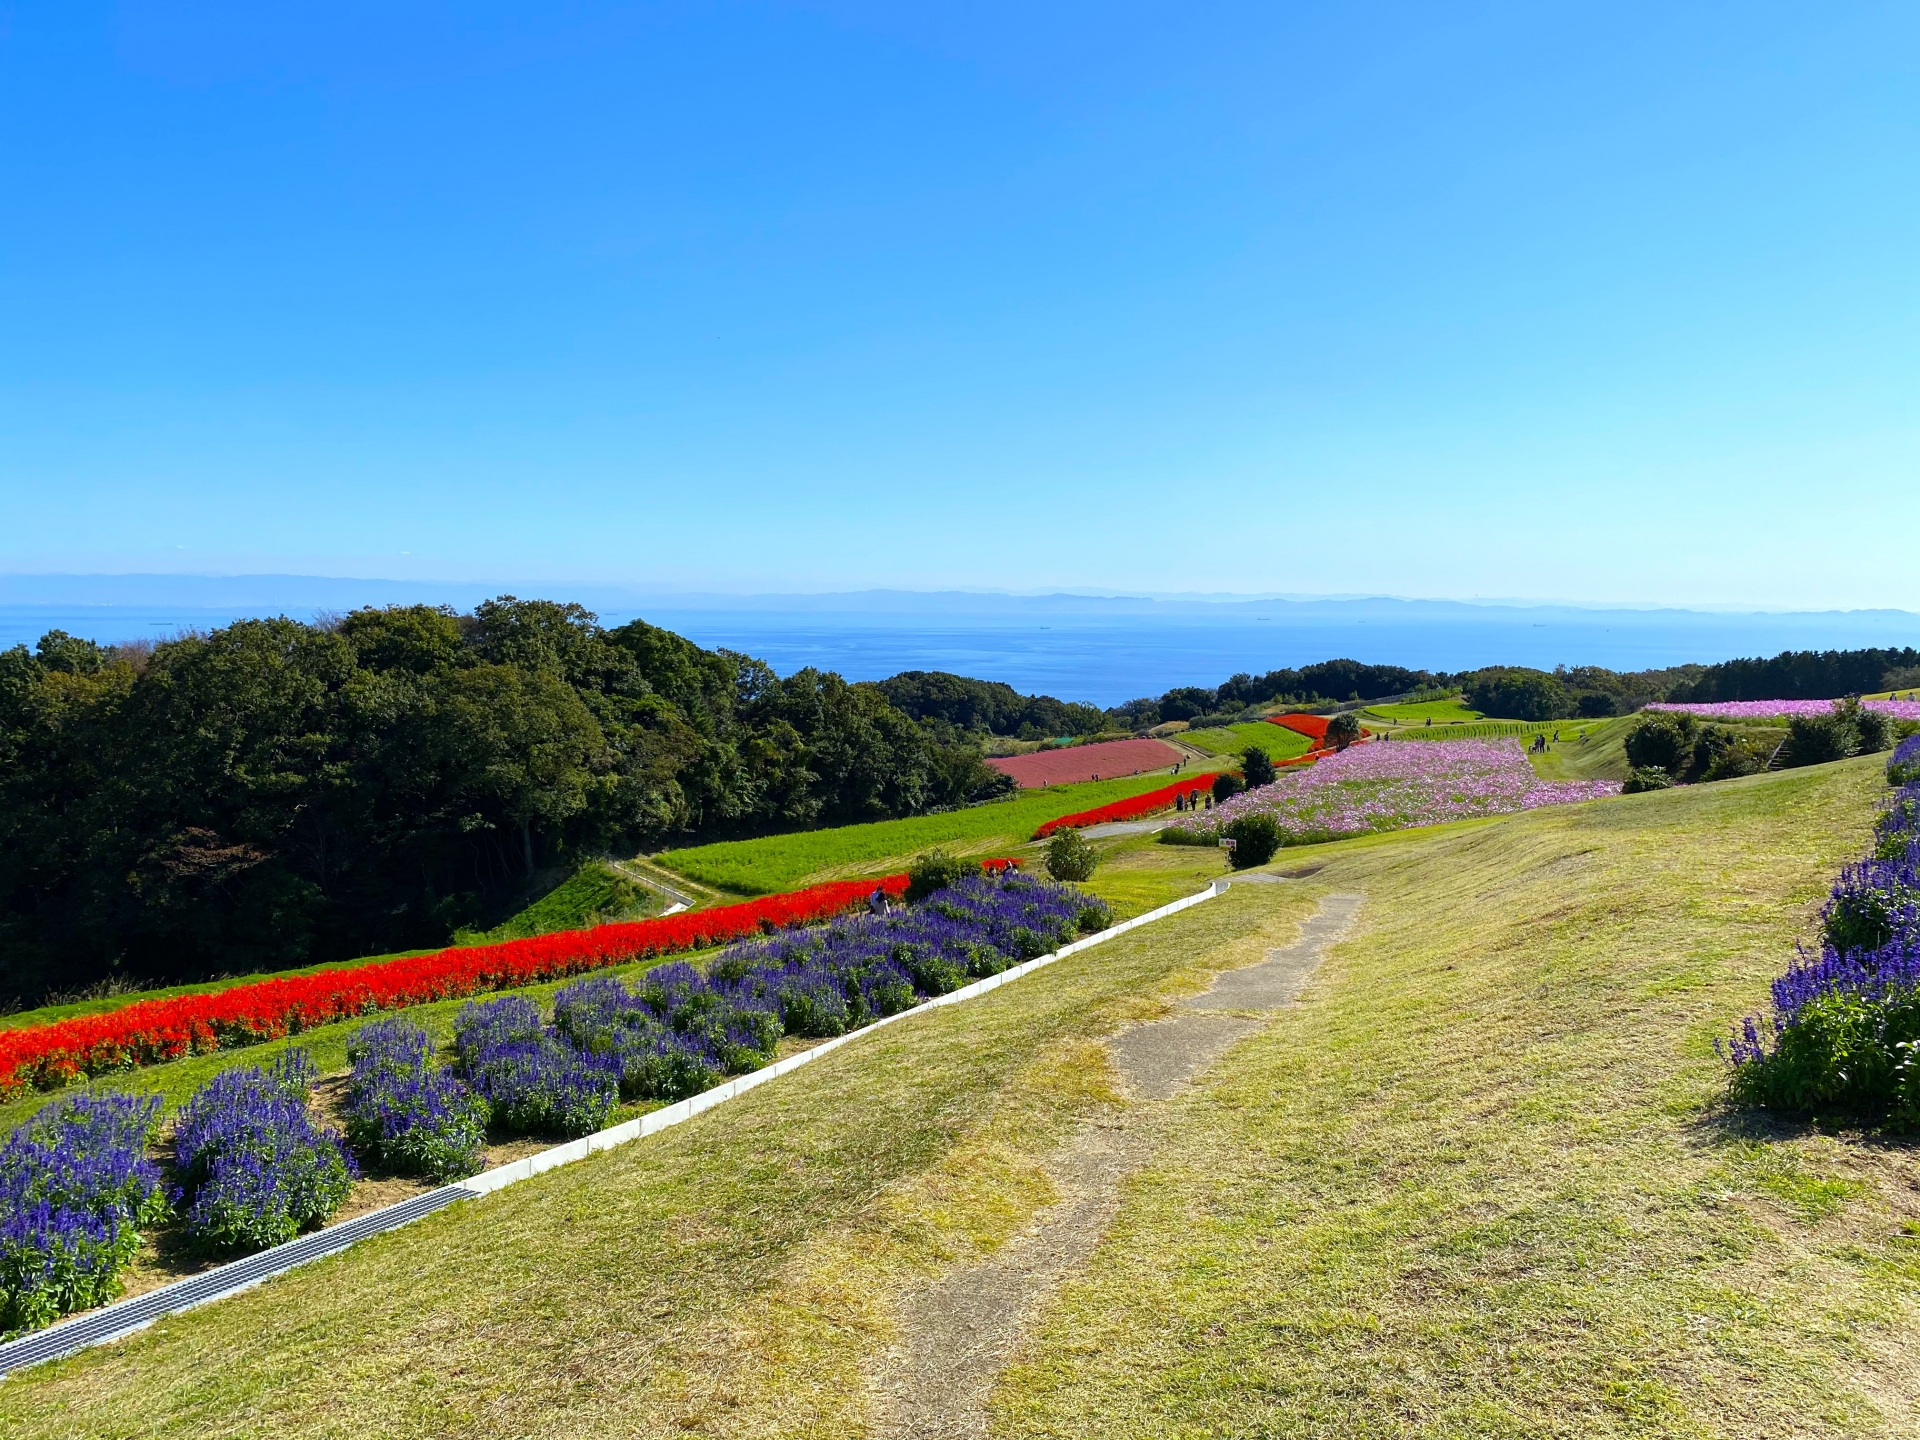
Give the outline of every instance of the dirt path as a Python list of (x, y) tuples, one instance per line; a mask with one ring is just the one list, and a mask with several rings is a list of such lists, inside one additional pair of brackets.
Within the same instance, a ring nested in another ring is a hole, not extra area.
[[(1086, 1126), (1046, 1164), (1062, 1198), (995, 1254), (909, 1294), (899, 1306), (899, 1339), (872, 1380), (876, 1435), (887, 1440), (969, 1440), (986, 1435), (985, 1398), (1048, 1297), (1090, 1258), (1118, 1207), (1122, 1182), (1149, 1159), (1145, 1134), (1125, 1114)], [(1290, 1006), (1321, 959), (1351, 926), (1363, 897), (1348, 894), (1327, 896), (1291, 945), (1270, 950), (1263, 962), (1219, 975), (1209, 991), (1181, 1003), (1186, 1013), (1135, 1027), (1112, 1041), (1113, 1058), (1129, 1093), (1148, 1103), (1169, 1100), (1236, 1041), (1262, 1028), (1266, 1021), (1248, 1013)]]

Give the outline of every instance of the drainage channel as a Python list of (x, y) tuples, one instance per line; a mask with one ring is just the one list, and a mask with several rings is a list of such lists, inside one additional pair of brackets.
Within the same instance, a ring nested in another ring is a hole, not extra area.
[(339, 1252), (366, 1238), (400, 1228), (458, 1201), (473, 1199), (547, 1171), (664, 1130), (784, 1075), (859, 1038), (926, 1011), (971, 1000), (1076, 953), (1225, 893), (1229, 882), (1221, 880), (1196, 893), (893, 1016), (889, 1016), (702, 1093), (637, 1118), (438, 1189), (422, 1194), (155, 1290), (92, 1311), (0, 1345), (0, 1377), (130, 1335), (167, 1316), (237, 1294), (296, 1267)]

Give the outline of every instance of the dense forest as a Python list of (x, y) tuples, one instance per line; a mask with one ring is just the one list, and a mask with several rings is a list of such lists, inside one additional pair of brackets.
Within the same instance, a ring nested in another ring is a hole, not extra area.
[(906, 671), (876, 684), (891, 704), (941, 734), (985, 734), (1029, 740), (1087, 735), (1101, 731), (1108, 721), (1097, 706), (1061, 701), (1052, 697), (1022, 695), (1004, 683), (972, 679), (945, 672)]
[(885, 818), (967, 803), (1008, 787), (956, 726), (935, 732), (889, 702), (884, 689), (808, 668), (782, 680), (757, 659), (707, 650), (641, 621), (607, 630), (579, 606), (504, 597), (465, 615), (428, 607), (360, 610), (323, 625), (260, 619), (151, 646), (103, 647), (53, 631), (35, 648), (0, 651), (0, 1001), (72, 989), (111, 975), (146, 982), (250, 971), (441, 943), (539, 866), (602, 849), (630, 853), (671, 841)]

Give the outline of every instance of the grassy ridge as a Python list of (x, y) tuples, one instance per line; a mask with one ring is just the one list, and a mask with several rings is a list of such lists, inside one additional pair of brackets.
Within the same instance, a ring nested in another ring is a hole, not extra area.
[(1363, 719), (1376, 718), (1396, 723), (1418, 725), (1430, 718), (1437, 724), (1454, 721), (1471, 721), (1483, 718), (1482, 713), (1467, 706), (1460, 697), (1401, 704), (1367, 706), (1361, 713)]
[[(0, 1428), (11, 1436), (172, 1434), (849, 1436), (869, 1434), (863, 1379), (894, 1336), (905, 1289), (996, 1250), (1057, 1194), (1040, 1162), (1088, 1117), (1147, 1136), (1151, 1152), (1090, 1266), (1055, 1298), (991, 1401), (995, 1435), (1821, 1435), (1907, 1433), (1920, 1396), (1911, 1152), (1791, 1127), (1748, 1129), (1720, 1113), (1711, 1037), (1761, 1001), (1840, 862), (1858, 852), (1883, 785), (1872, 761), (1856, 762), (1288, 852), (1284, 868), (1325, 867), (1297, 885), (1253, 886), (1082, 955), (971, 1005), (915, 1017), (677, 1130), (435, 1217), (245, 1295), (0, 1387)], [(1276, 1016), (1191, 1092), (1163, 1105), (1128, 1103), (1111, 1088), (1096, 1038), (1286, 941), (1318, 893), (1365, 893), (1361, 922), (1296, 1009)], [(1113, 860), (1139, 883), (1197, 860), (1141, 847)]]
[(1262, 720), (1230, 726), (1184, 731), (1177, 737), (1186, 743), (1222, 756), (1237, 758), (1248, 746), (1258, 745), (1274, 760), (1305, 754), (1311, 744), (1309, 738), (1283, 727)]
[(1012, 1436), (1199, 1435), (1823, 1435), (1909, 1433), (1920, 1386), (1911, 1187), (1920, 1174), (1913, 1150), (1722, 1113), (1712, 1041), (1740, 1011), (1756, 1008), (1807, 925), (1834, 867), (1860, 847), (1880, 787), (1870, 765), (1852, 763), (1557, 811), (1336, 860), (1314, 882), (1365, 891), (1364, 928), (1321, 975), (1310, 1001), (1237, 1050), (1234, 1065), (1155, 1118), (1160, 1155), (1135, 1184), (1087, 1275), (1068, 1289), (994, 1399), (995, 1433)]
[(573, 874), (497, 926), (483, 933), (457, 935), (460, 944), (491, 943), (644, 918), (664, 908), (660, 895), (622, 875), (602, 861), (591, 860), (581, 865)]
[(747, 895), (781, 892), (834, 878), (889, 872), (928, 847), (941, 846), (959, 854), (984, 856), (1024, 844), (1044, 821), (1156, 789), (1168, 783), (1165, 774), (1056, 786), (1019, 792), (1013, 799), (947, 813), (719, 843), (668, 851), (654, 857), (658, 863), (702, 883)]

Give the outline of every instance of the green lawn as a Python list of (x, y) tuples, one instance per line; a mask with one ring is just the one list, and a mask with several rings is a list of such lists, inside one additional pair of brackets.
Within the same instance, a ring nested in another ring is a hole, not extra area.
[(1259, 745), (1273, 759), (1278, 760), (1306, 753), (1312, 743), (1308, 738), (1284, 727), (1263, 720), (1224, 727), (1193, 729), (1181, 732), (1178, 739), (1221, 756), (1236, 759), (1249, 745)]
[(669, 851), (654, 857), (662, 865), (695, 880), (740, 894), (777, 893), (836, 878), (882, 874), (903, 869), (913, 856), (936, 845), (959, 854), (985, 856), (1009, 852), (1028, 841), (1035, 829), (1045, 821), (1162, 787), (1169, 782), (1165, 773), (1023, 791), (1009, 800), (948, 813), (727, 842)]
[(618, 873), (602, 861), (591, 860), (579, 866), (567, 879), (498, 925), (484, 933), (458, 936), (461, 943), (490, 943), (643, 918), (658, 912), (664, 905), (661, 895)]
[[(1915, 1150), (1843, 1128), (1755, 1122), (1723, 1112), (1711, 1039), (1752, 1008), (1810, 928), (1834, 869), (1860, 852), (1884, 785), (1874, 759), (1286, 852), (1277, 869), (1323, 868), (1293, 885), (1237, 885), (1223, 898), (1081, 954), (972, 1004), (916, 1016), (678, 1129), (449, 1211), (257, 1289), (0, 1386), (0, 1429), (10, 1436), (859, 1436), (871, 1433), (864, 1380), (898, 1334), (900, 1297), (924, 1281), (997, 1250), (1057, 1194), (1041, 1162), (1087, 1121), (1138, 1136), (1146, 1158), (1087, 1267), (1049, 1299), (990, 1399), (993, 1436), (1727, 1436), (1911, 1434), (1920, 1396)], [(1113, 1088), (1099, 1040), (1287, 940), (1320, 893), (1364, 893), (1360, 922), (1294, 1009), (1275, 1016), (1190, 1092), (1164, 1103), (1127, 1102)], [(1161, 856), (1170, 888), (1198, 878), (1192, 852), (1116, 847), (1108, 877), (1146, 886)]]
[(1420, 724), (1431, 718), (1436, 725), (1456, 720), (1467, 721), (1481, 719), (1483, 713), (1469, 708), (1460, 697), (1404, 704), (1368, 706), (1362, 713), (1362, 719), (1375, 718), (1401, 724)]
[(1606, 722), (1575, 720), (1528, 721), (1508, 720), (1480, 720), (1468, 722), (1436, 723), (1432, 726), (1414, 725), (1393, 728), (1389, 732), (1394, 740), (1439, 741), (1511, 737), (1527, 739), (1543, 732), (1550, 737), (1557, 733), (1567, 739), (1576, 738), (1583, 729), (1589, 731)]

